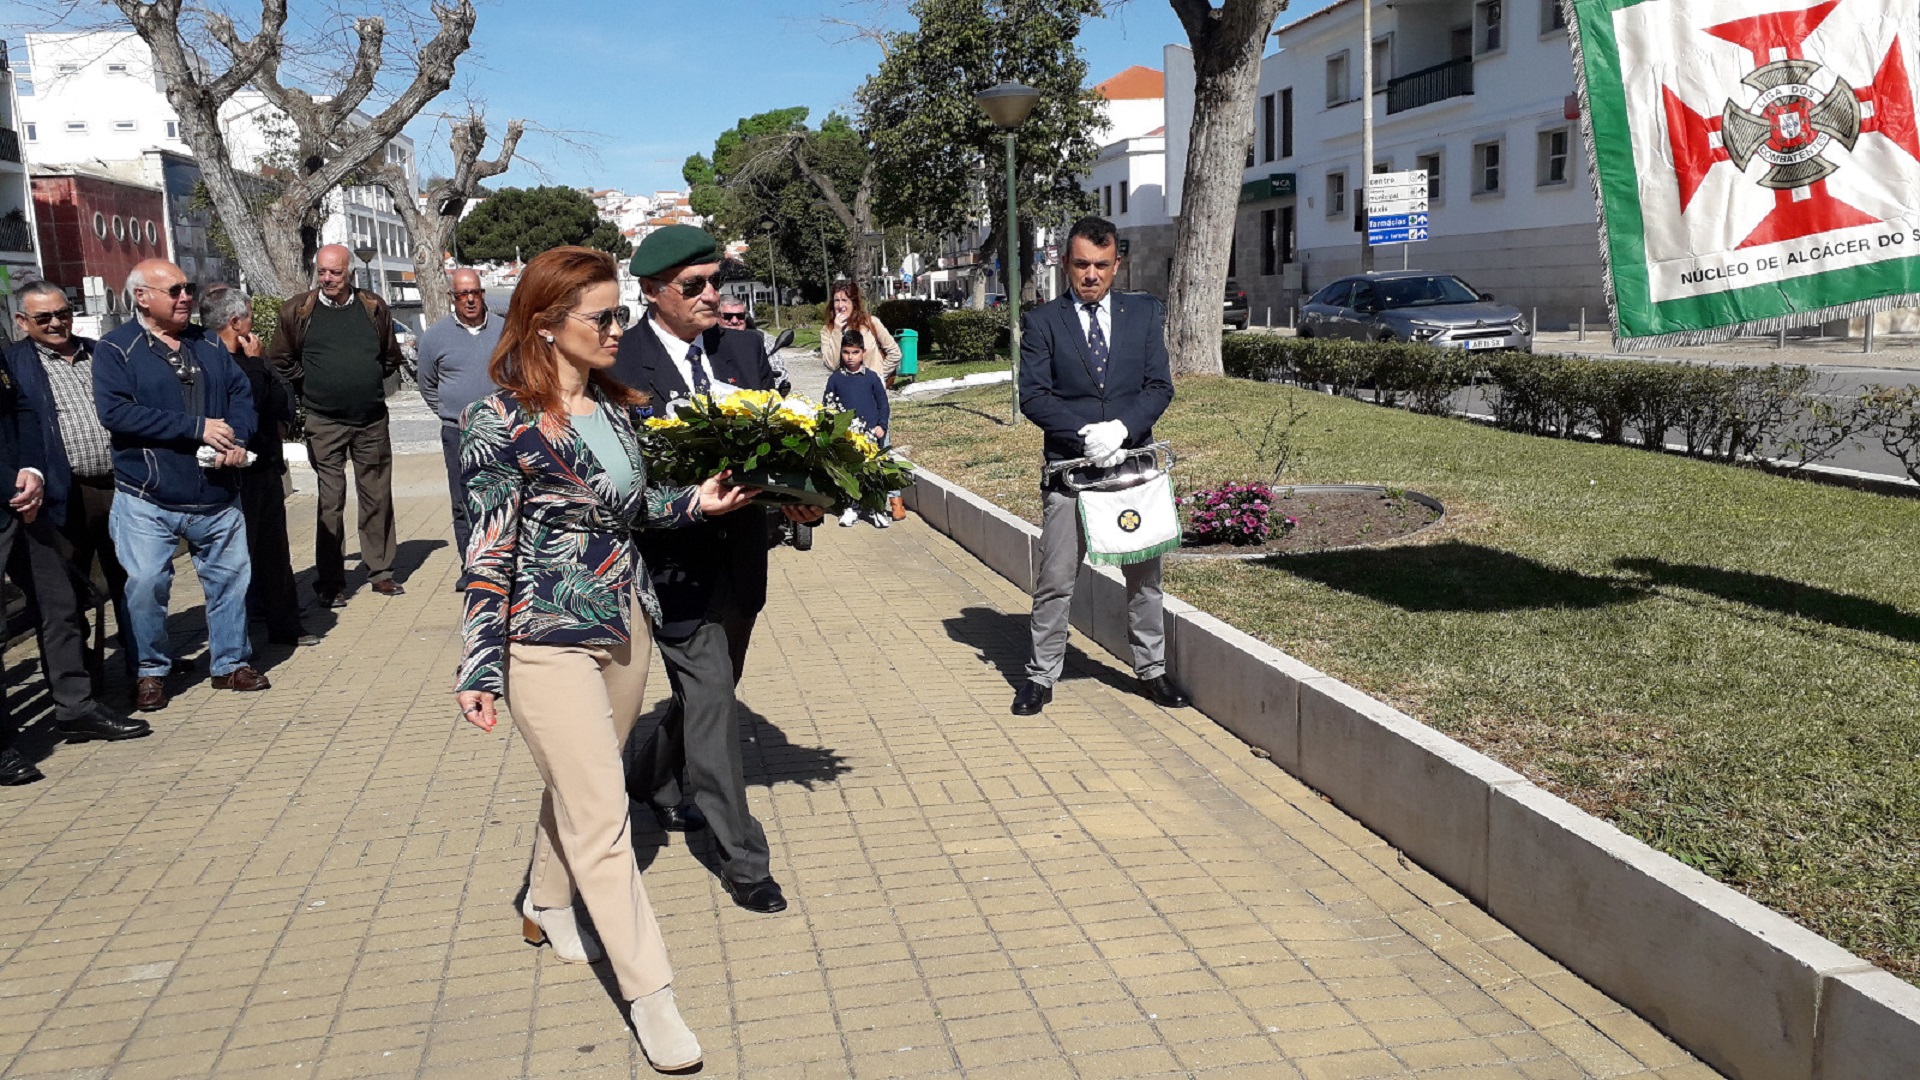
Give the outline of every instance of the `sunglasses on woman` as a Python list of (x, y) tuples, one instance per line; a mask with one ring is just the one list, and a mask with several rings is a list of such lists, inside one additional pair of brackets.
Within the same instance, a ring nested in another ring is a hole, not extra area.
[(624, 330), (630, 327), (632, 320), (630, 308), (623, 305), (594, 312), (581, 313), (569, 311), (568, 316), (594, 325), (600, 337), (604, 339), (615, 325)]

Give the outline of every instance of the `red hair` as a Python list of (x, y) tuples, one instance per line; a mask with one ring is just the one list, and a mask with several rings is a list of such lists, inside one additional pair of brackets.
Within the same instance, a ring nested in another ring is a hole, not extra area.
[(870, 326), (869, 317), (864, 308), (861, 290), (857, 282), (850, 280), (842, 280), (834, 283), (831, 289), (829, 301), (835, 296), (845, 293), (850, 301), (850, 308), (846, 323), (839, 329), (844, 330), (868, 330)]
[[(490, 358), (489, 373), (496, 385), (513, 395), (522, 405), (544, 414), (560, 409), (559, 365), (564, 362), (553, 344), (540, 336), (539, 331), (558, 326), (577, 305), (585, 288), (618, 280), (615, 259), (606, 252), (579, 246), (563, 246), (540, 253), (528, 263), (512, 295), (499, 343)], [(610, 402), (625, 406), (646, 404), (647, 396), (620, 383), (602, 370), (591, 370), (588, 378)]]

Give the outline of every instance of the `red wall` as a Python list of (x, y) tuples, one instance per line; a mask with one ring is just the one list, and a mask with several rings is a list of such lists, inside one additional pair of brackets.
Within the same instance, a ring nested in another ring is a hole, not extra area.
[[(56, 284), (81, 290), (86, 276), (102, 276), (118, 310), (122, 309), (126, 277), (136, 264), (146, 259), (166, 257), (162, 193), (91, 175), (33, 177), (32, 186), (45, 277)], [(94, 223), (95, 214), (102, 215), (106, 237), (98, 236)], [(116, 216), (126, 230), (123, 238), (113, 224)], [(150, 222), (153, 240), (147, 240)]]

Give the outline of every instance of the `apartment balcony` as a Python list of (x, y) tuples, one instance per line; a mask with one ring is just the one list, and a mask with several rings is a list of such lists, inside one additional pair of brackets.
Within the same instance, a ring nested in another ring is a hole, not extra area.
[(1387, 85), (1387, 111), (1389, 115), (1452, 98), (1473, 95), (1473, 58), (1463, 57), (1391, 80)]
[(20, 140), (18, 134), (14, 129), (6, 127), (0, 127), (0, 161), (7, 161), (17, 163), (23, 162)]
[(23, 218), (6, 217), (0, 219), (0, 251), (21, 252), (32, 252), (35, 248), (34, 230), (28, 221)]

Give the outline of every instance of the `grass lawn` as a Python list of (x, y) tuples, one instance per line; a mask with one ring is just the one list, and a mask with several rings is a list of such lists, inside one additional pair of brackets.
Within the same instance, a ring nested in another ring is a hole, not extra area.
[(946, 362), (936, 359), (931, 361), (922, 354), (916, 381), (923, 382), (960, 377), (970, 374), (994, 371), (1007, 371), (1011, 365), (1003, 358), (981, 361)]
[[(1236, 421), (1257, 444), (1260, 430), (1290, 394), (1307, 415), (1293, 430), (1296, 461), (1287, 481), (1379, 483), (1424, 491), (1447, 503), (1448, 520), (1422, 536), (1386, 549), (1289, 556), (1263, 563), (1168, 563), (1168, 591), (1476, 747), (1593, 813), (1909, 979), (1920, 982), (1920, 505), (1920, 500), (1872, 495), (1643, 451), (1531, 437), (1276, 386), (1223, 379), (1185, 379), (1157, 432), (1180, 452), (1179, 489), (1271, 476), (1272, 455), (1258, 459), (1234, 428)], [(1009, 427), (1004, 386), (896, 406), (895, 441), (925, 466), (1036, 522), (1040, 438), (1031, 424)]]

